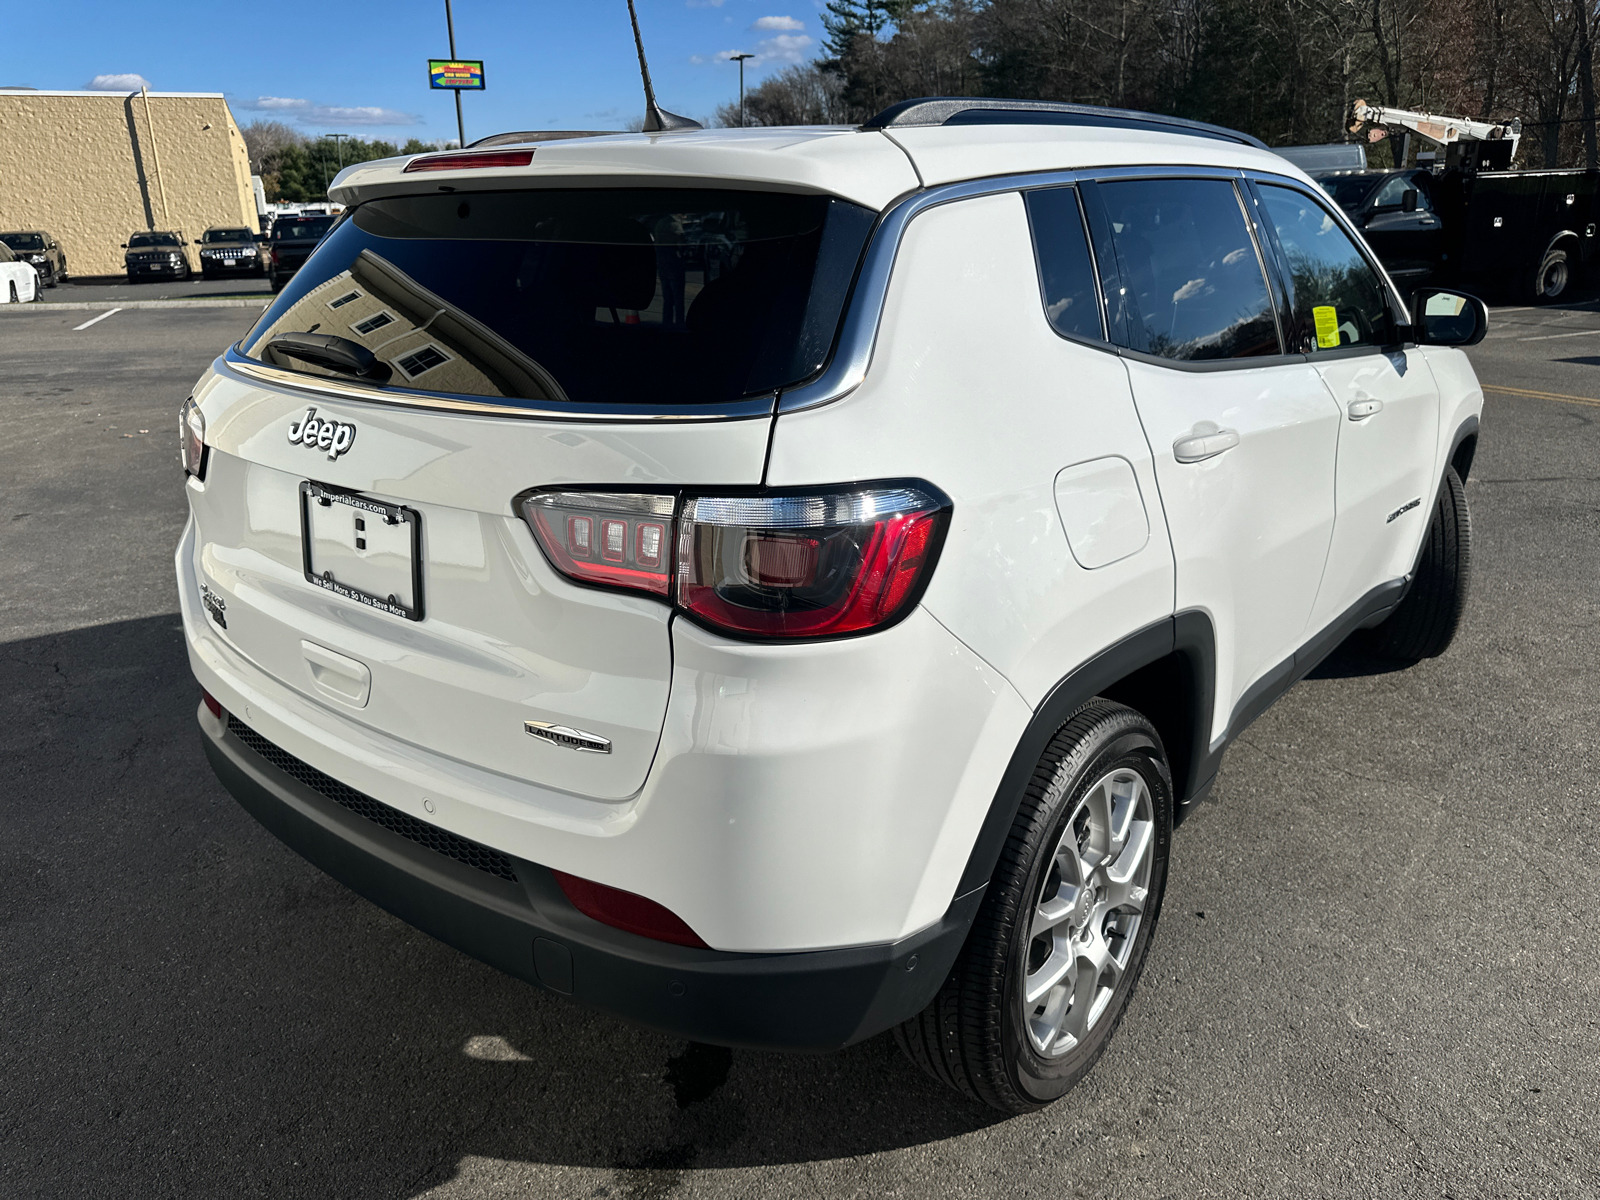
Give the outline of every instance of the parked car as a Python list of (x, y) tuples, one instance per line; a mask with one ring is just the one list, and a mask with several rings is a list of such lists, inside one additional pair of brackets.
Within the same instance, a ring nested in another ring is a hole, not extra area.
[(266, 256), (261, 246), (260, 236), (246, 227), (221, 226), (207, 229), (202, 235), (199, 245), (199, 254), (203, 278), (210, 279), (232, 275), (246, 275), (257, 276), (264, 273)]
[(38, 274), (43, 287), (53, 288), (61, 281), (68, 278), (66, 255), (55, 238), (42, 230), (0, 232), (0, 243), (8, 247), (19, 259), (32, 265)]
[(967, 98), (906, 102), (850, 131), (696, 131), (426, 155), (349, 167), (331, 189), (351, 209), (245, 337), (208, 367), (179, 416), (190, 515), (175, 560), (204, 748), (223, 783), (273, 833), (337, 879), (436, 937), (547, 990), (694, 1041), (794, 1051), (837, 1048), (888, 1030), (930, 1075), (1003, 1112), (1039, 1108), (1082, 1079), (1112, 1036), (1147, 959), (1168, 878), (1172, 832), (1211, 791), (1226, 749), (1270, 704), (1355, 631), (1400, 665), (1444, 653), (1464, 611), (1470, 542), (1465, 494), (1483, 396), (1461, 347), (1484, 336), (1488, 310), (1471, 296), (1424, 289), (1409, 309), (1352, 222), (1307, 175), (1244, 134), (1149, 113)]
[(193, 272), (187, 253), (188, 243), (181, 231), (150, 231), (133, 233), (121, 247), (129, 252), (124, 256), (128, 282), (137, 282), (143, 279), (160, 277), (190, 279)]
[(274, 221), (268, 245), (268, 274), (273, 292), (279, 291), (298, 270), (323, 237), (339, 219), (334, 216), (281, 216)]
[(0, 243), (0, 303), (19, 303), (37, 300), (40, 287), (39, 275), (31, 264), (20, 260), (7, 244)]

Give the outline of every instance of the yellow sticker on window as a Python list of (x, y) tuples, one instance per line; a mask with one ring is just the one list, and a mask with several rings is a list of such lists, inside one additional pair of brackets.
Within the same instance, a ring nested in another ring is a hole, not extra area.
[(1315, 306), (1312, 310), (1318, 348), (1337, 348), (1340, 344), (1339, 324), (1336, 309), (1332, 306)]

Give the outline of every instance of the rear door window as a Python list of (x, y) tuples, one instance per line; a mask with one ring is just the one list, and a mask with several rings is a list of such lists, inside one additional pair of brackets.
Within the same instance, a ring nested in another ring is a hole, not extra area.
[(1058, 334), (1102, 341), (1105, 336), (1094, 271), (1076, 187), (1058, 187), (1028, 191), (1025, 196), (1035, 248), (1042, 295), (1047, 318)]
[(1291, 349), (1305, 353), (1393, 344), (1393, 319), (1380, 276), (1326, 208), (1307, 194), (1288, 187), (1266, 184), (1257, 186), (1266, 213), (1273, 226), (1290, 288), (1291, 325), (1289, 336)]
[(1156, 179), (1098, 183), (1096, 190), (1104, 209), (1116, 257), (1124, 308), (1121, 333), (1129, 349), (1168, 359), (1194, 361), (1254, 357), (1281, 353), (1277, 325), (1260, 259), (1233, 183), (1222, 179)]
[(830, 197), (726, 190), (613, 188), (462, 193), (377, 199), (358, 207), (327, 237), (250, 336), (242, 352), (287, 369), (348, 379), (337, 371), (273, 351), (272, 339), (285, 331), (331, 334), (353, 341), (390, 368), (388, 386), (527, 402), (702, 404), (758, 395), (803, 380), (824, 366), (875, 213)]

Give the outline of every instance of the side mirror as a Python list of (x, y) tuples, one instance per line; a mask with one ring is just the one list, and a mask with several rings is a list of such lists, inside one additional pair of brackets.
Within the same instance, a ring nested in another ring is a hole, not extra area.
[(122, 243), (121, 245), (120, 243), (120, 248), (126, 249), (128, 248), (128, 244), (126, 243)]
[(1417, 189), (1408, 189), (1403, 193), (1401, 203), (1401, 211), (1405, 213), (1412, 213), (1417, 210), (1419, 195)]
[(1488, 309), (1483, 301), (1473, 296), (1437, 289), (1421, 289), (1412, 299), (1413, 331), (1417, 343), (1426, 345), (1467, 346), (1478, 344), (1484, 339), (1488, 328)]

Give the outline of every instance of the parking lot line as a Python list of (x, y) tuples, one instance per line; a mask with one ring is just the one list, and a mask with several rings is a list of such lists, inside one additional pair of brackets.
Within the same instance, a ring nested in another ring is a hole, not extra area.
[(1600, 334), (1600, 329), (1589, 329), (1545, 335), (1539, 335), (1519, 338), (1516, 340), (1523, 341), (1553, 340), (1566, 337)]
[(89, 320), (78, 326), (74, 327), (74, 331), (81, 331), (123, 310), (120, 308), (113, 308)]
[(1528, 398), (1535, 398), (1582, 405), (1600, 407), (1600, 399), (1491, 385), (1482, 385), (1482, 390), (1487, 393), (1496, 393)]

